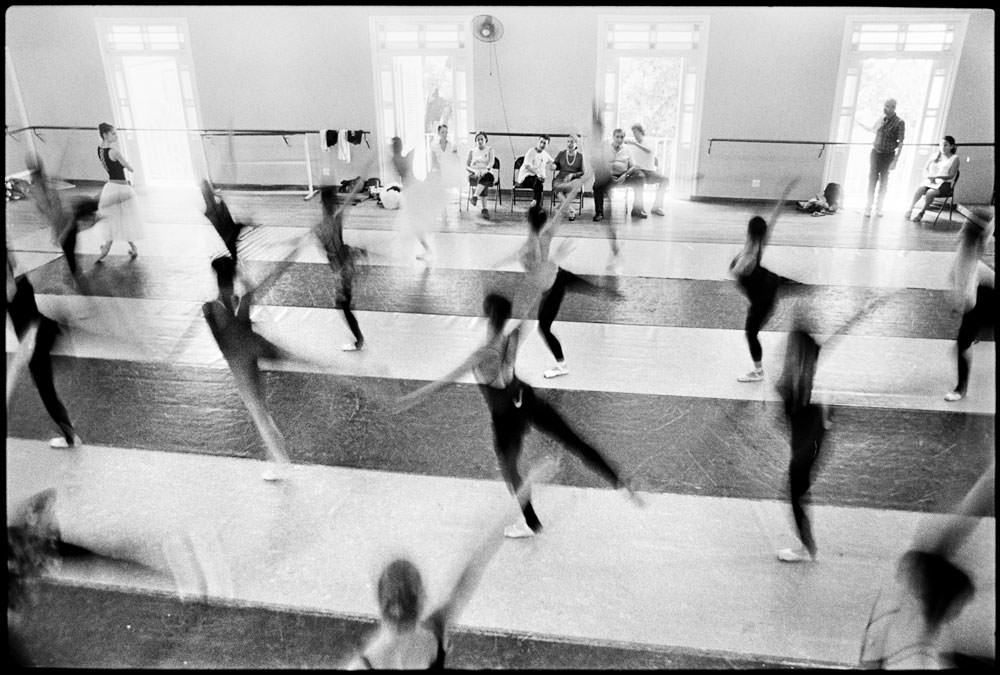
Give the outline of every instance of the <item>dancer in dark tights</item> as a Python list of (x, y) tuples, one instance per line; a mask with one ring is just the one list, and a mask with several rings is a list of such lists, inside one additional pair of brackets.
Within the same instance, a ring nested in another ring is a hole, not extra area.
[(790, 499), (794, 518), (802, 548), (798, 549), (783, 549), (778, 552), (778, 559), (787, 562), (798, 562), (816, 558), (816, 546), (812, 533), (811, 524), (805, 509), (806, 494), (810, 488), (825, 435), (827, 415), (824, 407), (812, 401), (813, 382), (816, 370), (820, 346), (800, 324), (789, 334), (784, 367), (777, 389), (784, 403), (784, 408), (791, 431), (791, 458), (789, 466)]
[(269, 459), (274, 463), (263, 472), (263, 480), (283, 480), (290, 462), (284, 437), (264, 405), (265, 398), (259, 365), (259, 359), (279, 360), (287, 357), (287, 353), (253, 331), (250, 310), (254, 293), (272, 282), (283, 269), (281, 267), (257, 287), (238, 298), (233, 290), (237, 266), (229, 257), (213, 259), (212, 266), (217, 276), (219, 294), (217, 298), (203, 304), (202, 311), (215, 339), (233, 374), (239, 392), (264, 442)]
[[(624, 489), (635, 502), (641, 503), (630, 486), (596, 449), (576, 434), (548, 402), (536, 395), (533, 388), (519, 380), (515, 373), (516, 354), (520, 339), (520, 323), (507, 334), (504, 329), (511, 314), (511, 301), (502, 295), (491, 293), (485, 297), (483, 308), (488, 321), (486, 342), (450, 373), (439, 380), (428, 384), (399, 399), (398, 410), (405, 410), (471, 370), (480, 385), (480, 389), (490, 410), (494, 433), (495, 447), (501, 470), (510, 490), (517, 493), (522, 483), (517, 466), (524, 436), (530, 424), (560, 440), (590, 468), (618, 489)], [(530, 502), (526, 497), (522, 510), (524, 520), (505, 529), (505, 535), (512, 538), (529, 537), (540, 531), (542, 526)]]
[(945, 395), (945, 401), (953, 402), (966, 397), (971, 361), (971, 348), (982, 332), (995, 329), (996, 318), (995, 273), (981, 259), (986, 241), (994, 230), (996, 220), (992, 220), (985, 228), (969, 220), (964, 226), (960, 236), (960, 242), (951, 274), (953, 301), (963, 315), (957, 338), (957, 384), (954, 390)]
[(45, 409), (61, 431), (62, 435), (51, 439), (49, 443), (52, 448), (69, 448), (82, 446), (83, 442), (75, 430), (66, 410), (55, 389), (51, 355), (51, 351), (60, 333), (60, 328), (54, 320), (40, 313), (37, 306), (33, 287), (25, 274), (15, 277), (14, 270), (15, 266), (9, 247), (5, 247), (6, 261), (6, 290), (7, 310), (21, 346), (13, 364), (8, 372), (7, 389), (8, 402), (20, 370), (25, 364), (32, 376)]
[(31, 193), (39, 211), (51, 225), (54, 239), (64, 252), (66, 263), (77, 282), (82, 283), (75, 254), (78, 233), (93, 227), (97, 220), (99, 203), (97, 199), (85, 197), (77, 199), (68, 210), (64, 206), (58, 192), (52, 185), (39, 158), (35, 156), (29, 156), (28, 163), (31, 174), (32, 189)]
[(223, 241), (234, 263), (238, 262), (237, 244), (241, 231), (246, 227), (245, 223), (234, 221), (225, 201), (215, 195), (214, 191), (207, 180), (203, 180), (201, 184), (201, 191), (205, 205), (205, 215)]
[(752, 371), (737, 378), (741, 382), (756, 382), (764, 379), (762, 356), (763, 351), (758, 336), (760, 331), (773, 312), (779, 287), (784, 283), (795, 283), (771, 272), (761, 264), (763, 251), (784, 201), (798, 182), (795, 178), (788, 185), (778, 200), (774, 210), (766, 221), (758, 215), (751, 218), (748, 224), (747, 238), (743, 251), (730, 263), (730, 270), (750, 302), (745, 325), (745, 333), (754, 367)]
[(547, 215), (542, 205), (534, 205), (528, 209), (527, 216), (529, 227), (528, 238), (516, 254), (519, 261), (525, 271), (526, 282), (530, 292), (539, 299), (538, 319), (540, 332), (556, 361), (555, 367), (543, 371), (544, 378), (552, 378), (568, 374), (569, 371), (561, 344), (551, 330), (567, 290), (590, 295), (605, 295), (617, 298), (622, 297), (616, 290), (593, 284), (559, 266), (550, 256), (550, 246), (558, 224), (564, 214), (571, 205), (580, 186), (572, 190), (551, 221), (547, 221)]
[[(344, 207), (339, 204), (336, 188), (328, 185), (320, 190), (321, 204), (323, 216), (316, 233), (325, 251), (329, 265), (337, 281), (336, 305), (343, 313), (346, 322), (354, 338), (353, 343), (347, 343), (341, 348), (345, 351), (358, 351), (364, 348), (364, 339), (357, 320), (352, 311), (352, 298), (353, 282), (356, 272), (357, 259), (365, 257), (365, 250), (343, 243), (343, 229)], [(348, 204), (353, 201), (353, 192), (347, 200)]]

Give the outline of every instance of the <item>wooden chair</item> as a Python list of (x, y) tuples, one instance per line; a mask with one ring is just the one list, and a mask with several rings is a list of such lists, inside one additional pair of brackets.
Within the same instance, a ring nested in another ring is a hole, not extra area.
[[(495, 190), (494, 199), (494, 212), (502, 202), (500, 194), (501, 190), (500, 179), (500, 160), (496, 156), (491, 171), (494, 176), (494, 182), (492, 186), (485, 189), (481, 197), (485, 203), (488, 199), (489, 191), (491, 189)], [(467, 212), (471, 204), (471, 200), (475, 187), (469, 184), (468, 180), (466, 177), (465, 185), (467, 189), (466, 210)]]

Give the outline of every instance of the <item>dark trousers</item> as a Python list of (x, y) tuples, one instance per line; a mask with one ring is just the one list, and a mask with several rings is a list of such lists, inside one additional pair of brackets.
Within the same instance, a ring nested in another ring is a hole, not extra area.
[(595, 180), (593, 189), (595, 208), (595, 214), (603, 215), (604, 211), (604, 201), (606, 196), (610, 190), (621, 185), (629, 186), (633, 187), (635, 194), (635, 200), (633, 206), (633, 210), (643, 210), (644, 198), (643, 194), (645, 182), (641, 172), (636, 172), (622, 183), (616, 183), (609, 175), (603, 178), (599, 176)]
[(533, 175), (529, 175), (517, 186), (520, 188), (533, 189), (533, 198), (537, 204), (541, 204), (541, 201), (544, 184), (544, 179)]
[(878, 187), (878, 199), (875, 203), (880, 209), (887, 189), (887, 183), (889, 172), (889, 168), (894, 158), (894, 153), (882, 153), (873, 149), (870, 156), (870, 170), (866, 204), (869, 208), (873, 205), (873, 201), (876, 190), (876, 184)]
[(811, 526), (805, 507), (807, 503), (806, 495), (810, 488), (815, 472), (825, 434), (822, 418), (822, 409), (817, 405), (809, 404), (789, 416), (791, 428), (791, 460), (789, 466), (789, 478), (790, 498), (793, 514), (800, 540), (810, 553), (815, 556), (816, 546), (812, 533)]
[(360, 347), (364, 341), (358, 322), (352, 311), (351, 305), (352, 301), (352, 294), (350, 288), (342, 289), (337, 304), (344, 316), (346, 322), (355, 340), (356, 345)]
[[(616, 488), (623, 485), (617, 472), (596, 449), (585, 441), (568, 425), (554, 408), (543, 399), (537, 397), (532, 387), (516, 380), (506, 389), (502, 390), (484, 385), (480, 386), (491, 412), (496, 451), (501, 471), (511, 491), (515, 493), (523, 483), (516, 465), (522, 449), (523, 438), (530, 425), (559, 440), (586, 465)], [(526, 522), (533, 531), (540, 531), (542, 527), (529, 499), (525, 503), (522, 509)]]
[(560, 343), (551, 331), (551, 327), (557, 315), (564, 297), (567, 290), (594, 295), (609, 292), (560, 267), (551, 288), (543, 294), (538, 313), (539, 329), (545, 341), (553, 355), (558, 361), (563, 361), (564, 355)]
[(969, 350), (976, 339), (983, 330), (990, 327), (995, 328), (995, 289), (984, 286), (978, 286), (975, 306), (963, 315), (957, 339), (957, 355), (958, 383), (955, 390), (964, 396), (967, 390), (971, 362)]
[(750, 302), (745, 324), (745, 334), (752, 359), (756, 364), (762, 360), (762, 347), (758, 337), (760, 331), (772, 315), (776, 302), (777, 292), (782, 278), (759, 265), (755, 269), (742, 284)]
[(76, 224), (70, 226), (68, 231), (63, 239), (61, 247), (64, 253), (67, 265), (74, 276), (78, 274), (78, 267), (75, 255), (78, 231)]
[(68, 443), (73, 444), (75, 435), (75, 430), (69, 418), (67, 410), (59, 398), (55, 389), (51, 357), (50, 353), (59, 331), (58, 326), (53, 320), (41, 316), (39, 325), (34, 353), (29, 363), (29, 370), (35, 383), (41, 399), (46, 410), (58, 427)]

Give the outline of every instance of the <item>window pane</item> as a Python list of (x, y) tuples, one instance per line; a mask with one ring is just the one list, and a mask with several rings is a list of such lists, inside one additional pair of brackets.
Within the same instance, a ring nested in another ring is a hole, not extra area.
[(927, 106), (930, 108), (940, 108), (942, 103), (944, 79), (942, 76), (934, 76), (932, 79), (930, 91), (928, 95), (928, 101)]
[(684, 83), (683, 104), (689, 106), (693, 106), (695, 101), (696, 74), (693, 72), (687, 72), (684, 77)]
[(690, 143), (692, 139), (693, 117), (693, 113), (686, 111), (682, 115), (681, 141), (684, 143)]
[(844, 107), (852, 107), (856, 97), (858, 77), (854, 73), (847, 76), (845, 83), (844, 93), (841, 105)]
[(182, 70), (180, 73), (182, 90), (183, 97), (188, 100), (193, 100), (194, 96), (190, 73), (186, 70)]
[(936, 114), (930, 113), (925, 115), (920, 141), (920, 144), (933, 143), (937, 140), (935, 132), (936, 126)]
[(609, 104), (617, 100), (617, 78), (615, 73), (605, 73), (604, 101)]
[(189, 106), (185, 108), (186, 112), (187, 125), (189, 129), (198, 129), (196, 108)]

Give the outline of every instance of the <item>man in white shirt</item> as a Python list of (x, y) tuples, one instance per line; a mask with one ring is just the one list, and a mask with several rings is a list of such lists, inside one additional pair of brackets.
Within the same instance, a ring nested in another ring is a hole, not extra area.
[(525, 153), (523, 162), (519, 170), (517, 178), (517, 187), (522, 188), (532, 189), (534, 193), (534, 204), (540, 204), (547, 170), (552, 164), (554, 160), (545, 149), (549, 143), (550, 137), (543, 133), (538, 139), (536, 146), (530, 149)]
[[(669, 184), (669, 179), (657, 171), (658, 161), (654, 154), (653, 147), (644, 145), (645, 132), (643, 127), (639, 122), (630, 126), (635, 140), (624, 141), (631, 146), (629, 149), (634, 163), (640, 170), (646, 184), (655, 183), (657, 187), (652, 213), (659, 216), (665, 215), (663, 208), (666, 190)], [(642, 200), (637, 197), (637, 201), (641, 208)]]
[(595, 206), (594, 222), (604, 220), (603, 208), (605, 196), (610, 189), (619, 185), (628, 185), (634, 188), (635, 198), (631, 214), (633, 218), (646, 218), (647, 214), (643, 207), (643, 192), (645, 184), (641, 170), (636, 166), (628, 149), (624, 147), (625, 133), (623, 129), (614, 129), (611, 150), (608, 154), (610, 161), (610, 173), (602, 180), (600, 174), (595, 180), (593, 189)]

